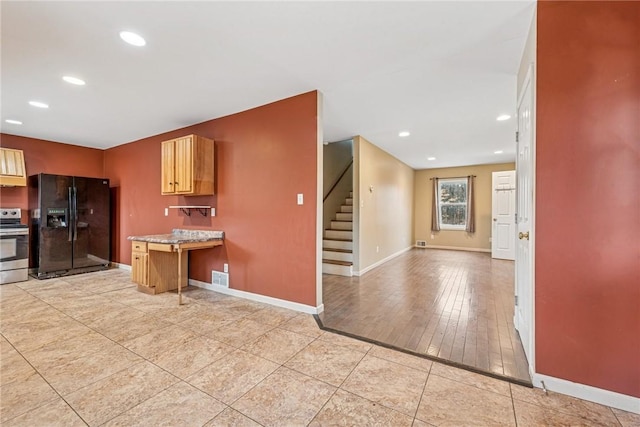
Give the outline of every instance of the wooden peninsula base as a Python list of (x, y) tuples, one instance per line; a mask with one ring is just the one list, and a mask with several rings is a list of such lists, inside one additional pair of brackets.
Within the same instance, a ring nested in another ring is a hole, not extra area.
[(132, 241), (132, 281), (136, 283), (138, 291), (153, 295), (178, 289), (178, 304), (182, 303), (181, 290), (188, 286), (188, 251), (192, 250), (212, 248), (223, 244), (223, 232), (210, 232), (220, 234), (214, 234), (215, 238), (208, 235), (200, 236), (203, 232), (180, 230), (174, 230), (173, 234), (165, 235), (141, 236), (132, 236), (128, 239)]

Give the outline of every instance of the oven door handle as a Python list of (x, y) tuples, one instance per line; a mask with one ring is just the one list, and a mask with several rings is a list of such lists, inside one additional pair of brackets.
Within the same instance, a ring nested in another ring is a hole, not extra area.
[(28, 231), (26, 230), (23, 230), (19, 231), (0, 231), (0, 237), (11, 236), (26, 236), (28, 235)]

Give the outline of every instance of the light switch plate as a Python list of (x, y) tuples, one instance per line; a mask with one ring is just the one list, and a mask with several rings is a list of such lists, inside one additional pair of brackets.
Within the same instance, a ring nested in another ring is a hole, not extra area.
[(297, 195), (297, 204), (299, 205), (303, 205), (303, 195), (304, 194), (300, 193), (298, 194)]
[(164, 215), (167, 216), (168, 216), (169, 210), (170, 209), (166, 208), (164, 210)]
[(216, 208), (211, 208), (211, 217), (215, 217), (216, 215)]

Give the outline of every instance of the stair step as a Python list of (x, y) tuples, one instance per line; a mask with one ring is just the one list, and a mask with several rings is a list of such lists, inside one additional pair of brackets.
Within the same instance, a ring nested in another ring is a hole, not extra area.
[(331, 249), (323, 249), (323, 260), (337, 261), (353, 263), (353, 253), (350, 251), (344, 251), (344, 252)]
[(323, 249), (329, 249), (352, 250), (353, 248), (353, 242), (348, 239), (323, 239)]
[(331, 248), (325, 248), (327, 247), (323, 248), (323, 251), (327, 251), (345, 253), (350, 253), (354, 252), (350, 249)]
[(353, 191), (349, 192), (349, 197), (352, 198), (353, 198)]
[(352, 277), (353, 275), (353, 269), (352, 265), (343, 265), (323, 262), (322, 267), (322, 273), (324, 274), (341, 275), (339, 276)]
[(352, 221), (353, 219), (353, 213), (349, 213), (337, 212), (336, 215), (336, 220), (341, 221)]
[(352, 213), (353, 211), (353, 206), (351, 205), (342, 205), (341, 208), (341, 212), (344, 213)]
[(338, 265), (347, 266), (351, 266), (354, 264), (350, 261), (333, 260), (327, 259), (323, 259), (323, 263), (328, 264)]
[(345, 204), (348, 205), (353, 205), (353, 198), (348, 198), (345, 200)]
[(334, 220), (332, 221), (331, 222), (331, 229), (338, 230), (351, 230), (353, 229), (353, 225), (352, 221), (346, 221)]
[(328, 239), (341, 239), (352, 240), (353, 238), (353, 231), (342, 230), (328, 229), (325, 232), (324, 237)]

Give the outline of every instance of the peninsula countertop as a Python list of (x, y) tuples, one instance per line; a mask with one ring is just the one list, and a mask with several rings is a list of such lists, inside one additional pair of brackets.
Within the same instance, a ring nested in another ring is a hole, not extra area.
[(172, 244), (177, 245), (189, 243), (197, 243), (217, 241), (224, 241), (224, 231), (201, 230), (173, 229), (172, 233), (137, 236), (129, 236), (127, 240), (151, 243), (166, 244)]

